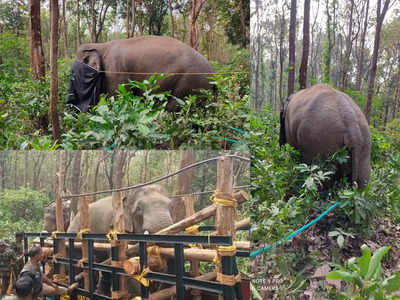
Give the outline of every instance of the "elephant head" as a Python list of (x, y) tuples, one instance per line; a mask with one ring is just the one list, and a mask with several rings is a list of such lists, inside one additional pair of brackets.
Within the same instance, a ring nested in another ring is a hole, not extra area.
[(81, 46), (80, 46), (77, 52), (76, 57), (77, 60), (99, 71), (103, 70), (102, 54), (101, 54), (103, 49), (102, 44), (85, 44)]
[[(56, 206), (55, 202), (54, 202), (45, 208), (44, 217), (44, 230), (48, 232), (52, 232), (57, 230), (56, 219)], [(67, 229), (69, 225), (70, 221), (70, 201), (67, 201), (63, 203), (63, 210), (64, 228)]]
[(125, 221), (126, 231), (142, 234), (146, 232), (153, 234), (164, 228), (173, 224), (171, 213), (171, 201), (167, 196), (166, 190), (162, 187), (158, 185), (153, 185), (137, 189), (123, 198), (123, 203), (125, 214)]

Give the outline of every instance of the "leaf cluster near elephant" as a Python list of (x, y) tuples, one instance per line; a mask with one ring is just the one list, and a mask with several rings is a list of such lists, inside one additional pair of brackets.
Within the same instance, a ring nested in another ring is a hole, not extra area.
[(357, 104), (347, 95), (325, 84), (318, 84), (310, 88), (302, 90), (290, 96), (287, 102), (282, 106), (281, 113), (280, 145), (287, 143), (300, 151), (305, 162), (309, 164), (319, 157), (324, 157), (334, 153), (345, 146), (350, 153), (350, 161), (349, 166), (344, 166), (344, 173), (350, 177), (352, 183), (356, 182), (359, 187), (365, 187), (369, 181), (371, 170), (370, 160), (371, 146), (371, 142), (369, 126), (363, 113)]
[[(173, 38), (160, 36), (143, 36), (136, 38), (112, 41), (104, 43), (83, 44), (78, 49), (72, 71), (74, 75), (70, 83), (70, 89), (67, 103), (73, 105), (80, 111), (87, 112), (92, 106), (97, 104), (100, 93), (112, 94), (119, 84), (128, 82), (130, 80), (143, 81), (154, 74), (163, 74), (167, 76), (159, 81), (159, 91), (171, 91), (171, 95), (182, 99), (189, 94), (198, 93), (198, 89), (212, 89), (209, 79), (214, 71), (209, 62), (198, 52), (184, 43)], [(167, 109), (171, 111), (176, 109), (176, 102), (173, 98), (168, 101)], [(141, 92), (133, 90), (137, 95)]]

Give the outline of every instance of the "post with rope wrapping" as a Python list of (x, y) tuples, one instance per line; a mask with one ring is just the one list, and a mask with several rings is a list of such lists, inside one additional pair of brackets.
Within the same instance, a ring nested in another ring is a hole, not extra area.
[[(65, 177), (66, 155), (66, 151), (59, 151), (59, 160), (58, 169), (56, 175), (56, 188), (55, 192), (56, 214), (56, 222), (57, 232), (64, 232), (65, 230), (64, 226), (63, 209), (62, 199), (64, 195), (65, 187)], [(54, 257), (66, 257), (66, 247), (64, 239), (57, 239), (56, 232), (53, 236), (57, 245)], [(62, 281), (66, 276), (65, 265), (61, 264), (55, 269), (57, 274), (55, 276), (54, 281)]]
[[(216, 191), (213, 197), (213, 202), (217, 204), (216, 217), (215, 221), (216, 229), (216, 233), (219, 235), (226, 235), (235, 236), (235, 210), (237, 205), (237, 201), (233, 196), (233, 161), (231, 157), (222, 157), (217, 162), (217, 186)], [(219, 295), (219, 299), (233, 299), (234, 295), (233, 285), (235, 285), (234, 264), (235, 246), (229, 247), (217, 247), (217, 256), (218, 260), (217, 271), (217, 281), (221, 282), (226, 285), (223, 297)]]
[[(85, 196), (79, 198), (79, 203), (78, 203), (80, 215), (81, 232), (77, 234), (78, 239), (81, 234), (81, 233), (90, 231), (89, 216), (89, 197)], [(82, 259), (77, 263), (82, 265), (84, 261), (85, 262), (88, 261), (89, 253), (88, 240), (82, 240), (81, 248), (82, 252)], [(89, 290), (89, 277), (88, 270), (84, 270), (83, 275), (84, 285), (85, 290)]]
[[(117, 233), (123, 233), (125, 228), (124, 221), (124, 217), (121, 196), (121, 192), (113, 192), (112, 195), (113, 217), (113, 231), (110, 235), (111, 249), (112, 256), (111, 265), (114, 266), (122, 267), (122, 262), (126, 260), (126, 256), (127, 242), (123, 241), (117, 241)], [(127, 295), (127, 278), (124, 276), (120, 276), (117, 285), (116, 281), (113, 285), (112, 295), (112, 299), (125, 299)]]

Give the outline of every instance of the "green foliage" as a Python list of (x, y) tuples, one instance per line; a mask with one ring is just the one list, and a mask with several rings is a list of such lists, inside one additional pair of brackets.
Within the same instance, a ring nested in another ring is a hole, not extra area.
[(2, 56), (3, 64), (0, 65), (0, 97), (4, 96), (4, 89), (8, 89), (11, 83), (16, 83), (16, 81), (25, 79), (29, 74), (30, 67), (29, 62), (29, 47), (28, 40), (24, 37), (19, 37), (14, 34), (8, 33), (0, 33), (0, 56)]
[(50, 202), (46, 194), (26, 188), (21, 188), (17, 190), (5, 190), (0, 193), (0, 238), (9, 237), (13, 237), (14, 233), (20, 231), (33, 231), (37, 232), (41, 230), (43, 217), (43, 208)]
[(387, 278), (383, 277), (381, 263), (385, 254), (389, 251), (390, 247), (385, 246), (380, 248), (371, 256), (371, 250), (365, 245), (361, 246), (362, 256), (358, 258), (352, 258), (347, 261), (344, 267), (342, 267), (327, 274), (326, 278), (331, 279), (344, 281), (348, 284), (345, 292), (338, 291), (336, 292), (340, 299), (358, 299), (362, 300), (373, 299), (400, 299), (399, 295), (395, 292), (400, 290), (400, 272), (397, 272), (393, 275)]
[[(157, 83), (163, 76), (152, 76), (149, 80), (142, 83), (136, 81), (119, 86), (116, 96), (107, 101), (104, 97), (91, 113), (74, 115), (70, 113), (65, 113), (65, 122), (68, 130), (63, 136), (63, 148), (69, 149), (124, 148), (158, 148), (167, 146), (172, 149), (178, 146), (196, 148), (205, 147), (220, 148), (219, 139), (227, 138), (236, 139), (238, 135), (233, 128), (245, 129), (249, 117), (247, 104), (248, 95), (241, 97), (239, 93), (247, 93), (240, 83), (240, 74), (229, 77), (215, 76), (213, 82), (218, 90), (216, 94), (212, 90), (206, 91), (200, 96), (190, 96), (183, 100), (173, 97), (179, 109), (174, 113), (166, 112), (167, 98), (172, 97), (169, 92), (157, 92)], [(132, 93), (131, 87), (142, 91), (142, 95), (137, 96)], [(234, 145), (239, 147), (244, 144), (239, 142)]]

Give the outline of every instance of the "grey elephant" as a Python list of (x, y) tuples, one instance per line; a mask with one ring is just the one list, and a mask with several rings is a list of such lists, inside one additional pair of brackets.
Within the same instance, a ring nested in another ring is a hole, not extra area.
[[(117, 86), (130, 80), (142, 81), (149, 78), (153, 73), (163, 73), (172, 75), (159, 81), (160, 91), (171, 90), (174, 97), (182, 98), (201, 89), (208, 89), (212, 87), (208, 79), (214, 71), (209, 62), (198, 52), (184, 43), (173, 38), (160, 36), (143, 36), (135, 38), (111, 41), (104, 43), (98, 43), (84, 44), (79, 47), (76, 54), (76, 60), (71, 68), (75, 78), (71, 79), (69, 97), (67, 103), (74, 105), (77, 109), (84, 112), (97, 103), (100, 93), (113, 93)], [(168, 103), (168, 110), (174, 110), (177, 104), (171, 99)], [(140, 91), (134, 91), (137, 95)]]
[[(57, 230), (56, 219), (56, 210), (55, 206), (56, 206), (55, 202), (54, 202), (45, 208), (44, 217), (44, 230), (48, 232), (53, 232)], [(64, 231), (69, 227), (70, 219), (70, 201), (67, 201), (63, 202), (63, 211), (64, 227)]]
[(282, 106), (281, 113), (280, 145), (287, 143), (300, 151), (305, 162), (310, 163), (318, 156), (325, 156), (334, 153), (345, 146), (350, 153), (350, 163), (351, 167), (347, 167), (344, 172), (350, 177), (352, 182), (356, 182), (361, 189), (366, 186), (369, 180), (371, 171), (370, 159), (371, 145), (369, 126), (363, 113), (357, 104), (347, 95), (325, 84), (318, 84), (300, 91), (290, 96), (287, 102)]
[[(147, 232), (152, 234), (164, 228), (173, 224), (170, 210), (171, 206), (171, 200), (165, 195), (167, 194), (164, 188), (158, 185), (153, 185), (137, 189), (123, 197), (123, 205), (125, 220), (125, 231), (140, 234)], [(112, 202), (112, 197), (110, 196), (101, 199), (89, 205), (89, 220), (90, 228), (92, 233), (105, 233), (109, 232), (112, 226), (112, 217), (113, 213)], [(73, 218), (67, 232), (80, 232), (80, 212)]]
[[(123, 198), (123, 203), (125, 222), (125, 231), (133, 233), (142, 234), (146, 232), (153, 234), (160, 230), (173, 224), (170, 210), (171, 208), (171, 201), (167, 196), (166, 190), (161, 185), (151, 185), (134, 190)], [(89, 205), (89, 221), (91, 233), (106, 233), (110, 231), (112, 224), (112, 218), (113, 212), (111, 196), (101, 199)], [(140, 296), (140, 283), (130, 278), (128, 280), (128, 288), (130, 297)], [(109, 274), (103, 274), (103, 280), (99, 283), (98, 292), (108, 295), (110, 290), (109, 281)], [(80, 212), (73, 218), (67, 232), (80, 232)]]

